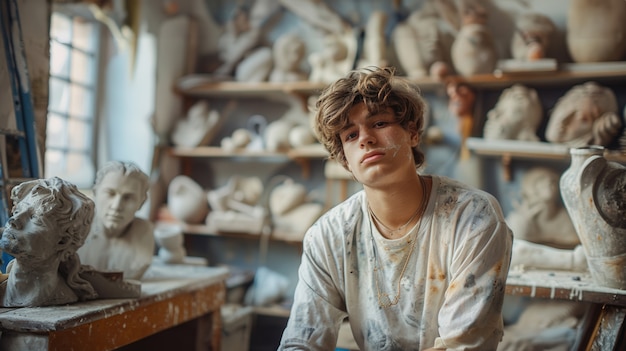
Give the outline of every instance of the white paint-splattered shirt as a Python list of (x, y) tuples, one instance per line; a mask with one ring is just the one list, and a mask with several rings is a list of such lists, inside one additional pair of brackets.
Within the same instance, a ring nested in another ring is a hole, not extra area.
[[(495, 350), (501, 338), (503, 326), (501, 310), (511, 254), (512, 233), (505, 223), (500, 206), (492, 195), (444, 177), (433, 176), (433, 185), (429, 202), (420, 225), (403, 238), (393, 240), (385, 239), (372, 223), (367, 208), (365, 193), (360, 191), (322, 216), (309, 230), (304, 238), (302, 260), (290, 318), (283, 334), (279, 350), (335, 350), (340, 324), (348, 317), (355, 340), (362, 350), (421, 350), (431, 347), (439, 347), (451, 350)], [(378, 292), (389, 295), (389, 300), (381, 299), (382, 303), (393, 301), (399, 292), (398, 303), (387, 308), (380, 307)], [(414, 237), (417, 241), (404, 273), (400, 276)], [(382, 269), (374, 269), (382, 264)]]

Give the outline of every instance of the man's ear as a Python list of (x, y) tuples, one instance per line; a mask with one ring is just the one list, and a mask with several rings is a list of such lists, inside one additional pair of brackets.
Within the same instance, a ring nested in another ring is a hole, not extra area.
[(410, 124), (409, 128), (408, 128), (410, 136), (411, 143), (412, 147), (419, 145), (420, 140), (420, 136), (416, 127), (414, 124)]

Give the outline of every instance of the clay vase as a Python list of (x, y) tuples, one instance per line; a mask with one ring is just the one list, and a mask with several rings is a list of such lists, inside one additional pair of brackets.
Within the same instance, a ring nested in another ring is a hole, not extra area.
[(562, 175), (560, 181), (560, 187), (563, 200), (586, 254), (591, 275), (597, 284), (611, 288), (626, 289), (626, 219), (623, 212), (626, 207), (626, 167), (615, 162), (607, 161), (603, 156), (603, 148), (596, 146), (583, 147), (571, 149), (571, 165)]
[(626, 53), (626, 27), (623, 22), (626, 17), (626, 2), (622, 0), (606, 0), (602, 1), (592, 0), (572, 0), (569, 7), (567, 18), (567, 26), (566, 43), (573, 61), (580, 63), (594, 62), (621, 61)]

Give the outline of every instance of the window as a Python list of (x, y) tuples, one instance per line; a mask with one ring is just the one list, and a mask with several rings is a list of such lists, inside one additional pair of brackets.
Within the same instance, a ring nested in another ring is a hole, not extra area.
[(48, 113), (46, 130), (45, 177), (58, 176), (82, 188), (92, 187), (95, 174), (94, 149), (96, 114), (97, 84), (99, 41), (99, 23), (79, 17), (53, 12), (50, 25), (50, 68)]

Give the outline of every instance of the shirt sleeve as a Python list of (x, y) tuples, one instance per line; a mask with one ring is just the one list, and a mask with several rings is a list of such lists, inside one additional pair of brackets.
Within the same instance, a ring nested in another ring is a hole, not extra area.
[(446, 292), (443, 305), (439, 312), (439, 329), (440, 337), (435, 340), (435, 347), (444, 347), (450, 350), (496, 350), (503, 333), (502, 308), (506, 281), (510, 263), (512, 240), (512, 233), (505, 222), (499, 204), (494, 199), (488, 196), (470, 201), (459, 211), (455, 229), (455, 243), (450, 266), (451, 280)]
[(340, 275), (336, 255), (324, 239), (320, 225), (314, 225), (307, 233), (303, 242), (303, 254), (298, 273), (299, 279), (295, 289), (294, 300), (289, 319), (278, 350), (334, 350), (336, 346), (340, 324), (347, 316), (343, 295), (337, 287)]

